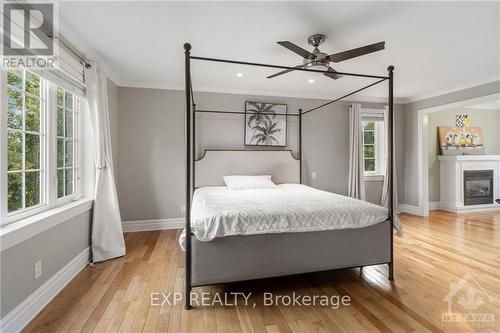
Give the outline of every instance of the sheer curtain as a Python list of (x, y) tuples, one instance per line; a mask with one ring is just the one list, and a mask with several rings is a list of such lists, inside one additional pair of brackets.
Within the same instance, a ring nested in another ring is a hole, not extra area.
[(350, 108), (350, 113), (349, 136), (350, 140), (349, 149), (349, 168), (348, 191), (348, 196), (365, 201), (364, 167), (363, 164), (362, 137), (362, 133), (361, 120), (362, 116), (361, 111), (361, 104), (354, 103)]
[[(387, 105), (384, 109), (384, 118), (385, 140), (385, 165), (384, 180), (382, 196), (381, 201), (381, 206), (388, 208), (390, 203), (389, 199), (390, 171), (390, 167), (394, 168), (393, 169), (393, 188), (394, 226), (398, 233), (398, 234), (402, 234), (402, 226), (400, 222), (399, 217), (395, 214), (399, 213), (398, 206), (397, 176), (396, 159), (394, 158), (391, 166), (389, 162), (389, 153), (390, 149), (389, 144), (389, 135), (390, 131), (389, 124), (389, 114)], [(392, 156), (395, 156), (395, 147), (393, 147)], [(393, 142), (395, 142), (395, 131), (393, 131)], [(394, 123), (393, 126), (394, 129)]]
[(92, 126), (95, 157), (95, 200), (93, 210), (92, 233), (91, 239), (92, 247), (92, 262), (98, 262), (108, 260), (125, 255), (126, 251), (115, 183), (114, 178), (110, 131), (107, 89), (107, 78), (101, 73), (96, 64), (92, 64), (89, 68), (84, 68), (88, 107)]

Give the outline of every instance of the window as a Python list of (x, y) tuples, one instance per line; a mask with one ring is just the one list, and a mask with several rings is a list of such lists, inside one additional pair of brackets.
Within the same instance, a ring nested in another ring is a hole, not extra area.
[(44, 203), (42, 192), (45, 168), (41, 156), (43, 138), (45, 134), (41, 121), (42, 117), (41, 107), (43, 102), (42, 95), (42, 80), (37, 76), (29, 72), (21, 71), (8, 71), (7, 76), (7, 183), (8, 213), (35, 207)]
[(377, 120), (366, 120), (362, 122), (363, 142), (363, 160), (365, 176), (383, 175), (385, 170), (385, 151), (384, 147), (385, 143), (384, 134), (384, 125), (383, 121)]
[(375, 122), (371, 121), (363, 121), (363, 136), (364, 168), (365, 172), (374, 173), (376, 164), (375, 155), (375, 140), (376, 142), (375, 135)]
[(76, 105), (75, 96), (61, 88), (57, 86), (57, 199), (75, 194), (76, 183), (75, 181), (76, 169), (75, 156), (77, 144), (76, 134), (78, 114), (76, 110)]
[(79, 100), (75, 95), (28, 71), (18, 70), (9, 70), (2, 77), (2, 96), (6, 96), (6, 101), (2, 101), (2, 110), (7, 110), (4, 124), (0, 123), (2, 131), (7, 137), (6, 147), (1, 147), (7, 151), (7, 172), (0, 175), (0, 180), (7, 183), (7, 190), (1, 206), (7, 205), (2, 214), (2, 219), (7, 215), (6, 221), (10, 222), (24, 218), (68, 201), (72, 200), (78, 196), (78, 154)]

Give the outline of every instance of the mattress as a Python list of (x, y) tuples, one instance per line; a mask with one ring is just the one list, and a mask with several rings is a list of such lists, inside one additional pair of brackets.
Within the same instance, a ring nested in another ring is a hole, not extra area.
[[(194, 193), (191, 212), (191, 231), (198, 240), (207, 242), (219, 237), (242, 235), (253, 235), (275, 233), (308, 232), (329, 230), (362, 228), (385, 221), (388, 217), (388, 210), (383, 207), (363, 201), (297, 184), (281, 184), (271, 189), (239, 190), (232, 191), (223, 186), (205, 187), (197, 189)], [(184, 250), (186, 234), (184, 230), (179, 239), (180, 246)]]

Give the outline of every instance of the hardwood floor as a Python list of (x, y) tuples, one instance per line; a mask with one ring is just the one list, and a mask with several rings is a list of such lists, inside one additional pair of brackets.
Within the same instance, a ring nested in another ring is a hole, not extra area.
[[(131, 233), (126, 234), (128, 254), (123, 258), (85, 269), (26, 327), (25, 332), (234, 332), (460, 332), (500, 332), (500, 212), (457, 215), (443, 212), (434, 212), (426, 219), (403, 214), (404, 236), (395, 236), (395, 281), (391, 283), (387, 280), (387, 265), (358, 268), (210, 287), (195, 288), (195, 292), (252, 292), (248, 307), (241, 303), (237, 306), (199, 306), (190, 311), (184, 311), (182, 302), (174, 305), (151, 303), (151, 293), (183, 291), (184, 269), (184, 257), (177, 244), (178, 230)], [(350, 296), (350, 305), (333, 309), (329, 306), (294, 306), (290, 305), (264, 306), (264, 292), (271, 292), (277, 295), (303, 295)], [(442, 316), (448, 312), (448, 304), (444, 300), (450, 290), (450, 284), (459, 282), (463, 278), (464, 285), (452, 300), (452, 310), (456, 314), (475, 314), (467, 319), (483, 319), (479, 321), (445, 323)], [(488, 321), (493, 314), (494, 322)]]

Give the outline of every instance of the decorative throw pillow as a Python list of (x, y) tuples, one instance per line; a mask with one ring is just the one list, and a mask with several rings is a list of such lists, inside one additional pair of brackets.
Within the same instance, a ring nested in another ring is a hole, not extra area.
[(259, 189), (265, 189), (274, 188), (276, 185), (272, 181), (270, 175), (246, 176), (234, 175), (229, 176), (224, 176), (223, 179), (226, 186), (229, 190)]

